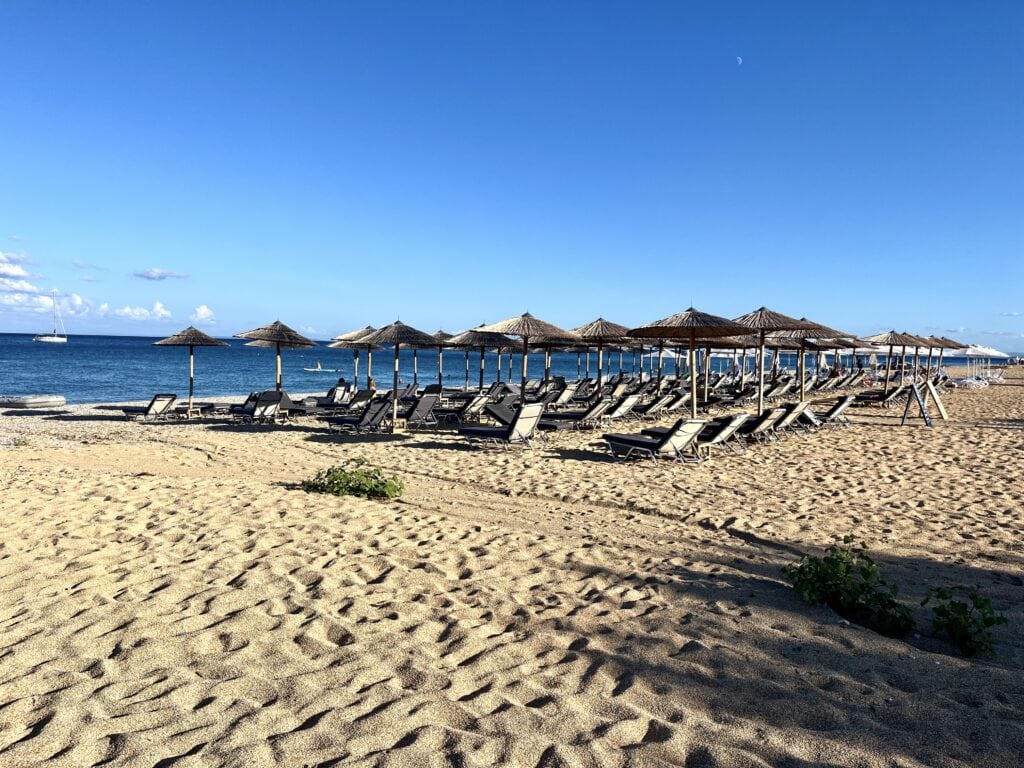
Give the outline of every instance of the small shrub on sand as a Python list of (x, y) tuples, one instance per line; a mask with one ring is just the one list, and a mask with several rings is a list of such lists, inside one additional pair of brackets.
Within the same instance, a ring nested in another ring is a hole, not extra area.
[(371, 499), (391, 499), (400, 496), (404, 489), (404, 483), (396, 476), (386, 477), (380, 467), (367, 466), (364, 459), (354, 459), (342, 465), (331, 467), (316, 473), (312, 478), (302, 482), (302, 488), (309, 492), (328, 493), (341, 496), (348, 495)]
[(915, 622), (908, 608), (896, 600), (897, 588), (882, 579), (877, 565), (866, 553), (866, 544), (855, 544), (852, 536), (848, 535), (843, 538), (842, 546), (834, 545), (829, 546), (824, 557), (806, 555), (797, 563), (786, 566), (783, 571), (794, 583), (794, 588), (808, 604), (827, 604), (843, 617), (869, 627), (889, 637), (904, 637), (914, 629)]
[[(932, 588), (927, 593), (921, 605), (932, 603), (933, 627), (936, 632), (945, 632), (964, 656), (972, 656), (993, 651), (992, 627), (1008, 623), (1005, 616), (995, 611), (989, 598), (983, 596), (977, 586), (957, 585), (949, 588)], [(958, 600), (958, 594), (964, 598)]]

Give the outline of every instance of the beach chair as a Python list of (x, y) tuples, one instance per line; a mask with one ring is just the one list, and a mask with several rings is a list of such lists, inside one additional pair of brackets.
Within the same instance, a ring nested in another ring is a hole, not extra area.
[(853, 403), (855, 399), (854, 395), (840, 396), (833, 405), (825, 413), (817, 414), (809, 410), (805, 411), (801, 418), (806, 423), (813, 424), (811, 417), (817, 422), (816, 426), (833, 427), (847, 425), (850, 423), (844, 413)]
[[(619, 399), (617, 403), (603, 414), (601, 418), (602, 422), (613, 421), (631, 414), (632, 410), (639, 401), (639, 395), (627, 395)], [(609, 398), (610, 403), (615, 401)]]
[(241, 415), (242, 421), (250, 423), (272, 423), (282, 416), (281, 409), (284, 393), (278, 390), (267, 390), (259, 394), (251, 413)]
[(648, 456), (656, 465), (659, 457), (667, 457), (679, 462), (691, 461), (696, 462), (700, 460), (698, 452), (692, 447), (698, 435), (706, 424), (703, 420), (680, 419), (663, 434), (656, 436), (629, 434), (604, 434), (603, 437), (612, 456), (616, 458), (627, 459), (637, 456)]
[(502, 400), (497, 403), (491, 403), (485, 406), (484, 413), (489, 416), (501, 425), (507, 426), (512, 423), (516, 415), (516, 409), (519, 398), (517, 393), (508, 393)]
[(361, 389), (356, 392), (349, 401), (346, 406), (347, 410), (351, 413), (358, 409), (362, 409), (372, 401), (375, 395), (375, 389), (370, 388), (368, 389)]
[(127, 420), (160, 420), (168, 418), (173, 414), (172, 406), (177, 398), (177, 394), (163, 393), (155, 394), (147, 406), (127, 406), (120, 409)]
[(656, 395), (649, 403), (642, 405), (636, 405), (632, 411), (632, 415), (640, 419), (656, 418), (661, 414), (673, 398), (672, 394)]
[(500, 445), (507, 450), (511, 445), (523, 445), (532, 448), (535, 433), (544, 411), (543, 403), (528, 403), (519, 407), (513, 420), (507, 427), (487, 427), (481, 426), (459, 427), (458, 434), (466, 439), (471, 446), (488, 445)]
[(710, 457), (713, 449), (718, 448), (739, 454), (744, 453), (746, 449), (745, 445), (738, 440), (739, 429), (750, 419), (750, 415), (746, 413), (739, 413), (731, 416), (721, 417), (714, 425), (707, 428), (698, 436), (696, 447), (699, 455)]
[(481, 416), (488, 403), (488, 396), (484, 394), (477, 394), (464, 402), (462, 406), (450, 408), (435, 408), (433, 412), (441, 423), (454, 422), (460, 425), (467, 422), (479, 422)]
[(331, 416), (321, 417), (321, 421), (327, 422), (329, 431), (354, 432), (354, 433), (379, 432), (387, 425), (387, 418), (391, 412), (392, 405), (390, 397), (381, 397), (367, 404), (360, 415)]
[(438, 424), (438, 420), (434, 414), (434, 409), (440, 399), (440, 395), (435, 393), (422, 395), (404, 417), (406, 424), (406, 428), (411, 429), (430, 427), (436, 427)]
[(783, 406), (784, 413), (782, 417), (775, 422), (772, 426), (772, 433), (777, 436), (781, 436), (788, 433), (804, 412), (808, 410), (810, 405), (809, 401), (801, 401)]
[(603, 415), (613, 405), (610, 400), (601, 399), (596, 402), (588, 409), (575, 411), (568, 411), (547, 414), (540, 424), (540, 428), (546, 430), (557, 430), (571, 428), (580, 429), (599, 425)]
[(738, 435), (746, 438), (748, 442), (768, 442), (773, 439), (772, 431), (775, 425), (785, 414), (786, 410), (780, 407), (764, 411), (759, 417), (746, 421), (737, 431)]

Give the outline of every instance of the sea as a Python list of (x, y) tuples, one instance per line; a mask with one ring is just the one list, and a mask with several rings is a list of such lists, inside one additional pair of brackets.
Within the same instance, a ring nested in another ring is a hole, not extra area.
[[(36, 394), (62, 394), (68, 403), (101, 403), (147, 400), (156, 392), (176, 392), (181, 398), (188, 394), (188, 348), (152, 345), (158, 337), (70, 335), (66, 344), (35, 343), (30, 334), (0, 334), (0, 397)], [(275, 350), (247, 347), (242, 339), (223, 339), (228, 347), (195, 347), (195, 397), (241, 396), (275, 386)], [(327, 348), (323, 342), (311, 349), (282, 349), (283, 389), (293, 393), (324, 393), (340, 379), (353, 380), (353, 351)], [(438, 350), (404, 348), (400, 348), (399, 373), (402, 386), (417, 380), (421, 386), (438, 380)], [(447, 349), (443, 354), (443, 382), (446, 387), (477, 387), (479, 380), (479, 351), (470, 352), (468, 377), (465, 351)], [(552, 352), (552, 375), (573, 379), (587, 374), (586, 354)], [(393, 349), (374, 351), (372, 373), (380, 389), (390, 388), (393, 377)], [(633, 373), (650, 370), (652, 356), (626, 351), (622, 356), (622, 371)], [(510, 355), (506, 352), (501, 357), (501, 379), (520, 380), (520, 353)], [(544, 365), (542, 352), (529, 355), (527, 370), (530, 378), (542, 378)], [(485, 385), (497, 379), (497, 354), (489, 350), (485, 356)], [(734, 365), (731, 356), (712, 356), (712, 370), (721, 371)], [(619, 353), (605, 351), (606, 372), (619, 372)], [(364, 386), (367, 367), (366, 352), (361, 351), (359, 365), (359, 385)], [(796, 354), (781, 354), (780, 366), (792, 370), (796, 364)], [(590, 352), (589, 371), (597, 376), (597, 350)], [(662, 358), (664, 373), (675, 373), (675, 360)], [(950, 358), (949, 365), (967, 364), (965, 359)], [(753, 367), (752, 354), (747, 365)]]

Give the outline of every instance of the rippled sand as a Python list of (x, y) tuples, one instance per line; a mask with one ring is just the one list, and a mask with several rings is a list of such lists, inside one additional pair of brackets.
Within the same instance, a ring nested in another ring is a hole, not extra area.
[[(612, 463), (590, 433), (560, 434), (538, 451), (471, 451), (450, 435), (339, 438), (310, 422), (272, 428), (214, 424), (128, 424), (105, 410), (78, 408), (69, 416), (0, 415), (0, 682), (0, 766), (657, 766), (1018, 766), (1024, 753), (1024, 461), (1024, 374), (999, 387), (952, 393), (946, 400), (952, 419), (933, 428), (897, 425), (892, 413), (858, 412), (851, 428), (799, 436), (697, 466)], [(927, 611), (916, 604), (930, 586), (977, 582), (1011, 621), (998, 631), (995, 657), (960, 659), (946, 641), (923, 635), (899, 642), (842, 621), (829, 609), (804, 605), (780, 576), (780, 566), (847, 533), (864, 538), (928, 632)], [(293, 484), (319, 469), (359, 455), (404, 478), (406, 495), (390, 504), (306, 494)]]

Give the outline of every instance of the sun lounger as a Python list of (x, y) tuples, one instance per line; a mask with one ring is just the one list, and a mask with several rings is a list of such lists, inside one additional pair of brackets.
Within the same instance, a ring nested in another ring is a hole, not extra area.
[(472, 445), (479, 445), (483, 444), (500, 445), (506, 449), (513, 445), (524, 445), (532, 448), (534, 436), (538, 425), (544, 412), (544, 405), (537, 403), (528, 403), (519, 407), (511, 423), (505, 427), (489, 427), (479, 426), (461, 427), (458, 431), (459, 435), (463, 437)]
[(785, 414), (785, 409), (780, 407), (765, 411), (759, 416), (745, 422), (737, 431), (740, 436), (746, 438), (748, 442), (768, 442), (773, 439), (772, 431), (775, 425)]
[(488, 404), (488, 398), (486, 394), (477, 394), (464, 402), (462, 406), (450, 408), (434, 408), (434, 414), (440, 422), (454, 422), (460, 425), (469, 422), (478, 422), (485, 408)]
[(788, 433), (792, 427), (798, 420), (803, 412), (809, 409), (810, 401), (800, 401), (783, 406), (784, 413), (771, 427), (772, 433), (777, 436)]
[(369, 402), (359, 415), (331, 416), (321, 417), (321, 420), (328, 424), (329, 431), (336, 431), (360, 433), (381, 431), (387, 424), (387, 418), (391, 412), (391, 397), (382, 397)]
[(744, 453), (745, 447), (737, 439), (739, 429), (749, 420), (750, 416), (746, 413), (741, 413), (721, 418), (713, 427), (709, 426), (698, 437), (696, 447), (699, 455), (710, 458), (713, 448), (719, 448), (736, 453)]
[(809, 410), (805, 411), (801, 418), (805, 423), (812, 424), (811, 417), (817, 422), (817, 426), (833, 427), (837, 426), (848, 425), (849, 421), (843, 413), (854, 403), (855, 395), (847, 395), (838, 398), (834, 404), (825, 413), (819, 414), (815, 413)]
[(173, 413), (171, 407), (177, 398), (177, 394), (163, 393), (155, 394), (147, 406), (128, 406), (121, 409), (127, 420), (159, 420), (169, 418)]
[(602, 435), (613, 457), (627, 459), (637, 456), (647, 456), (656, 464), (659, 457), (671, 458), (679, 462), (690, 461), (699, 461), (699, 454), (692, 446), (706, 422), (700, 420), (680, 419), (661, 436), (651, 436), (640, 434), (608, 434)]
[(580, 429), (599, 425), (603, 415), (612, 405), (611, 400), (599, 400), (588, 409), (575, 411), (567, 411), (547, 414), (538, 426), (545, 430), (554, 430), (570, 428)]
[(438, 420), (434, 414), (434, 409), (440, 399), (439, 395), (435, 393), (421, 395), (413, 407), (404, 416), (407, 428), (411, 429), (437, 426)]

